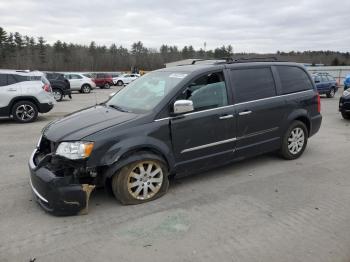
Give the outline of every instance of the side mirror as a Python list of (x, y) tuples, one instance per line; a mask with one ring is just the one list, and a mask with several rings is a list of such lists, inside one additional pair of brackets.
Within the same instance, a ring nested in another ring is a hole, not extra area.
[(177, 114), (181, 114), (193, 111), (194, 109), (193, 102), (190, 100), (176, 100), (174, 104), (174, 113)]

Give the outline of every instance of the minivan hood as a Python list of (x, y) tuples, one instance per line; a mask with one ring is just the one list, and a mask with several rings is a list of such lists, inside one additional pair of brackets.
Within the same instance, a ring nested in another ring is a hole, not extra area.
[(46, 126), (43, 130), (43, 136), (44, 136), (51, 141), (55, 142), (66, 141), (80, 140), (87, 136), (112, 126), (118, 125), (136, 118), (138, 116), (132, 113), (126, 112), (122, 112), (112, 108), (109, 108), (103, 105), (99, 105), (93, 107), (87, 108), (80, 111), (75, 112), (61, 119), (52, 122)]

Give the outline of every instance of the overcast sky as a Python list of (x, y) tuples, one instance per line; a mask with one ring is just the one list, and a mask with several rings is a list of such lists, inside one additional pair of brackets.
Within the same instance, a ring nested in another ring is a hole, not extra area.
[(50, 43), (60, 40), (73, 43), (88, 44), (93, 40), (100, 45), (108, 45), (115, 43), (129, 48), (133, 42), (140, 40), (148, 47), (159, 48), (162, 43), (181, 47), (192, 44), (197, 50), (207, 42), (207, 50), (219, 46), (232, 44), (235, 52), (256, 52), (260, 53), (282, 51), (301, 50), (325, 50), (350, 51), (350, 0), (242, 0), (238, 1), (230, 0), (172, 0), (135, 1), (121, 0), (45, 0), (0, 0), (0, 26), (9, 31), (37, 37), (42, 36)]

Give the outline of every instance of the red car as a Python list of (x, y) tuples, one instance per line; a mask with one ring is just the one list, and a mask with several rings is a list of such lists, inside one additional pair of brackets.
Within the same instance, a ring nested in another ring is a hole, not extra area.
[(92, 79), (98, 87), (103, 88), (109, 89), (113, 84), (113, 79), (111, 75), (104, 73), (96, 73), (94, 78)]

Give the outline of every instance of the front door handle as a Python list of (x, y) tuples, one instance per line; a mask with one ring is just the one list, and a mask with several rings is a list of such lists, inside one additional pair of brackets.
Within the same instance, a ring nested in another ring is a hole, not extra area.
[(7, 91), (17, 91), (17, 88), (8, 88)]
[(229, 115), (224, 115), (218, 118), (221, 120), (223, 120), (233, 118), (233, 115), (231, 114)]
[(239, 114), (240, 116), (247, 115), (252, 113), (253, 112), (249, 110), (248, 112), (248, 110), (246, 111), (240, 112)]

